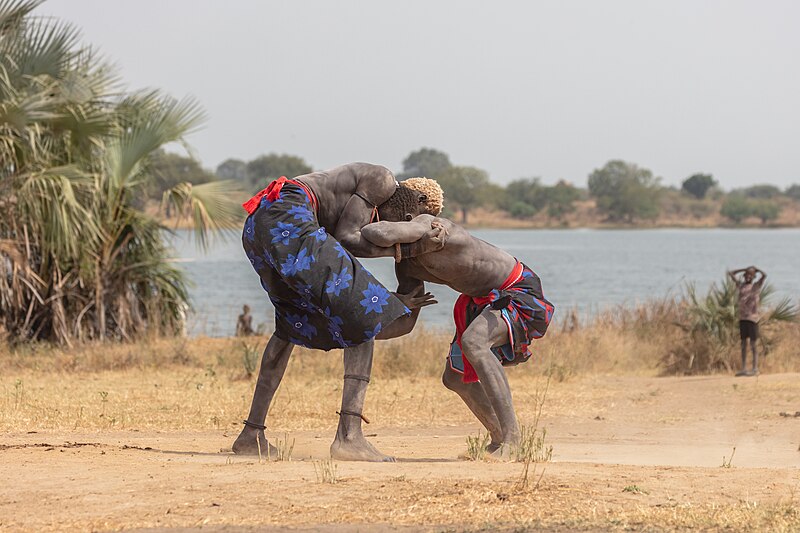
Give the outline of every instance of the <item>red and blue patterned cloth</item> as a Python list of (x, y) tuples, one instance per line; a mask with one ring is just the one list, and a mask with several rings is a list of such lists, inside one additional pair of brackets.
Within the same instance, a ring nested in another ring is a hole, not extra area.
[(411, 312), (404, 304), (385, 288), (335, 239), (320, 226), (316, 217), (316, 199), (311, 191), (301, 183), (280, 178), (243, 205), (250, 215), (246, 220), (243, 233), (243, 248), (275, 308), (275, 334), (280, 338), (305, 347), (326, 350), (357, 345), (374, 338), (383, 328), (396, 319)]
[(461, 294), (454, 305), (454, 318), (456, 326), (456, 334), (451, 344), (448, 359), (451, 369), (463, 375), (462, 382), (469, 383), (480, 381), (477, 374), (462, 351), (461, 344), (461, 336), (470, 324), (487, 306), (499, 311), (508, 328), (509, 343), (491, 350), (503, 366), (515, 365), (528, 360), (531, 356), (529, 345), (532, 340), (540, 338), (545, 334), (554, 312), (554, 306), (544, 297), (540, 279), (531, 269), (517, 261), (515, 268), (499, 289), (494, 289), (485, 297), (476, 298)]

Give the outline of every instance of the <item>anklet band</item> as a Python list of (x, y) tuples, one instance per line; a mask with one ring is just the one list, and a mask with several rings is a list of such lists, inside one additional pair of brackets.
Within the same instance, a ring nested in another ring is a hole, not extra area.
[(370, 381), (370, 377), (368, 376), (349, 374), (345, 374), (343, 379), (349, 379), (363, 381), (369, 383)]
[(261, 430), (265, 430), (267, 426), (259, 424), (251, 422), (248, 420), (243, 420), (244, 425), (250, 427)]
[(351, 411), (341, 410), (342, 411), (337, 411), (336, 414), (340, 416), (345, 415), (356, 416), (362, 419), (365, 423), (369, 424), (370, 422), (363, 414)]

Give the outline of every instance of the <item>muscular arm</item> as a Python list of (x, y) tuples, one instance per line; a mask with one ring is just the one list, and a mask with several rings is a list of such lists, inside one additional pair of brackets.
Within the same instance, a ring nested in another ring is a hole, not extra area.
[(739, 269), (732, 271), (728, 271), (727, 274), (737, 287), (740, 285), (740, 281), (737, 277), (738, 274), (745, 271), (747, 269), (741, 268), (743, 269)]
[(430, 220), (434, 217), (427, 215), (421, 215), (411, 221), (405, 222), (389, 222), (385, 221), (372, 223), (362, 228), (361, 232), (362, 236), (374, 244), (381, 247), (390, 247), (397, 243), (411, 243), (416, 241), (423, 237), (431, 228)]
[(412, 221), (402, 222), (392, 222), (384, 221), (370, 224), (362, 229), (362, 236), (377, 246), (392, 246), (396, 244), (403, 244), (402, 258), (406, 259), (441, 250), (449, 238), (448, 228), (452, 227), (451, 223), (445, 219), (440, 219), (426, 214), (416, 216)]
[[(420, 312), (421, 308), (417, 306), (410, 314), (397, 319), (379, 333), (376, 338), (382, 340), (394, 338), (410, 333), (414, 328)], [(398, 281), (397, 293), (404, 294), (417, 294), (421, 295), (424, 291), (424, 282), (408, 275), (406, 262), (397, 263), (395, 268)]]
[(762, 286), (767, 276), (765, 272), (760, 269), (756, 268), (756, 272), (759, 274), (759, 278), (755, 283), (760, 286), (761, 284)]
[(371, 221), (374, 207), (383, 203), (395, 192), (397, 185), (394, 175), (386, 168), (381, 166), (362, 163), (347, 164), (348, 171), (352, 172), (356, 182), (354, 193), (347, 202), (339, 217), (333, 235), (342, 245), (355, 255), (361, 257), (384, 257), (393, 255), (393, 248), (377, 246), (363, 237), (360, 230)]
[(362, 228), (369, 224), (373, 212), (365, 200), (353, 195), (347, 203), (334, 232), (334, 237), (353, 254), (359, 257), (386, 257), (394, 255), (394, 250), (392, 246), (384, 247), (375, 244), (366, 238), (362, 232)]

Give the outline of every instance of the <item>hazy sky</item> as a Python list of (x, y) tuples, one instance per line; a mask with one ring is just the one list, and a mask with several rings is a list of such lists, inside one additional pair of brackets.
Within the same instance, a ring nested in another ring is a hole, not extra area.
[(548, 183), (563, 178), (585, 186), (587, 175), (610, 159), (621, 158), (647, 167), (671, 185), (698, 171), (713, 173), (725, 189), (763, 181), (783, 186), (800, 181), (800, 1), (555, 1), (551, 2), (451, 1), (349, 1), (49, 0), (38, 11), (74, 22), (87, 40), (116, 62), (129, 88), (158, 87), (175, 96), (194, 95), (210, 115), (206, 127), (189, 138), (203, 164), (211, 168), (230, 156), (246, 160), (271, 151), (301, 155), (317, 169), (357, 160), (383, 164), (398, 172), (407, 153), (425, 145), (447, 152), (454, 163), (482, 167), (500, 184), (519, 177), (540, 176)]

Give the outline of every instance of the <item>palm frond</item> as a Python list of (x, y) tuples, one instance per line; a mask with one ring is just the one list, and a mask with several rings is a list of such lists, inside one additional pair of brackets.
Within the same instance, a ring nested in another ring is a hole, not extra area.
[(196, 101), (190, 98), (179, 100), (165, 97), (155, 90), (127, 97), (119, 106), (119, 110), (123, 129), (117, 140), (108, 146), (106, 159), (111, 187), (118, 189), (139, 184), (148, 177), (139, 175), (148, 157), (164, 144), (177, 141), (200, 126), (205, 116)]
[(779, 301), (773, 308), (769, 310), (766, 318), (766, 322), (770, 322), (774, 321), (781, 322), (796, 322), (800, 316), (800, 310), (797, 305), (793, 303), (789, 296)]
[(42, 251), (44, 253), (72, 259), (76, 258), (82, 242), (87, 242), (97, 235), (98, 229), (93, 218), (78, 199), (77, 188), (89, 185), (91, 178), (75, 167), (55, 167), (23, 177), (18, 188), (18, 208), (21, 215), (31, 220), (38, 221)]
[(77, 47), (80, 37), (80, 32), (73, 26), (67, 23), (53, 22), (47, 19), (35, 19), (24, 28), (25, 36), (19, 46), (6, 48), (5, 52), (12, 57), (20, 76), (24, 78), (33, 78), (44, 75), (54, 79), (60, 79), (76, 53)]
[(190, 183), (182, 183), (164, 192), (162, 200), (162, 210), (168, 210), (176, 212), (178, 217), (191, 219), (194, 226), (194, 237), (202, 248), (207, 248), (211, 237), (218, 234), (224, 235), (227, 231), (239, 229), (242, 222), (241, 207), (237, 202), (233, 201), (231, 193), (238, 191), (233, 181), (217, 181), (198, 185), (194, 185)]
[(34, 10), (44, 2), (44, 0), (0, 0), (0, 39), (7, 37), (9, 33), (20, 30), (26, 17)]
[(34, 122), (52, 120), (58, 116), (56, 110), (57, 104), (52, 97), (48, 96), (44, 91), (38, 91), (31, 94), (21, 95), (17, 98), (7, 97), (0, 103), (0, 125), (7, 125), (18, 131), (24, 130)]

